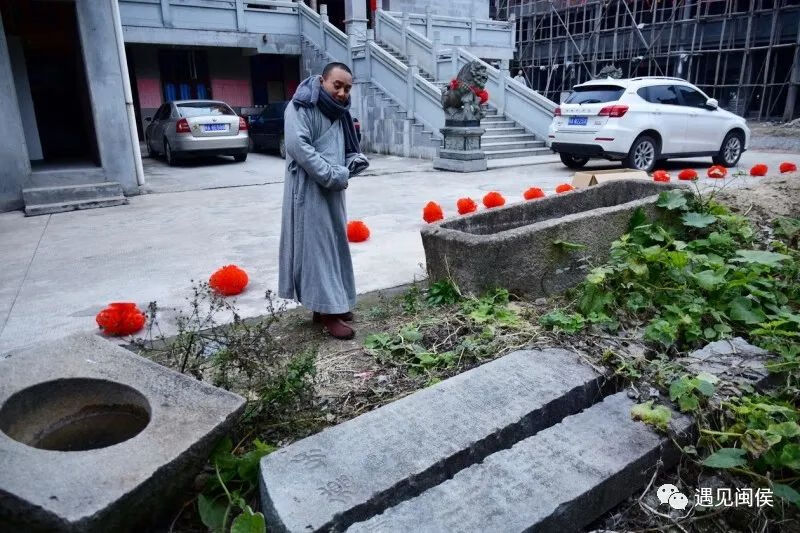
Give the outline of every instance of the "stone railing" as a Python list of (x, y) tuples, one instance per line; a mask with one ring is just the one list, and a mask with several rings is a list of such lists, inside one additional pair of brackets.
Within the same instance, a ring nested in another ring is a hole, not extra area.
[(451, 17), (432, 14), (429, 7), (425, 13), (404, 13), (388, 11), (384, 13), (401, 22), (403, 26), (413, 30), (430, 41), (434, 41), (437, 37), (443, 46), (453, 45), (465, 48), (476, 56), (488, 59), (513, 59), (516, 41), (515, 36), (515, 15), (508, 21), (487, 20), (464, 17)]
[(453, 78), (460, 68), (472, 61), (477, 61), (486, 66), (488, 75), (486, 88), (490, 96), (489, 102), (507, 117), (512, 119), (541, 138), (546, 139), (549, 126), (552, 121), (553, 114), (557, 104), (529, 88), (512, 79), (509, 75), (507, 63), (503, 62), (504, 68), (497, 69), (487, 64), (480, 59), (462, 49), (451, 49), (452, 54), (450, 64)]
[(437, 137), (441, 137), (439, 129), (444, 127), (444, 116), (441, 106), (441, 93), (439, 88), (420, 76), (416, 58), (412, 57), (409, 66), (403, 63), (375, 43), (373, 39), (373, 32), (369, 29), (366, 44), (355, 49), (354, 64), (356, 79), (368, 80), (379, 89), (391, 97), (406, 113), (408, 118), (414, 118), (430, 130)]
[(299, 34), (334, 60), (352, 66), (352, 54), (347, 35), (329, 22), (326, 10), (319, 14), (302, 3), (295, 3), (299, 10)]
[(407, 57), (417, 59), (419, 67), (438, 81), (446, 81), (455, 77), (460, 69), (470, 61), (479, 61), (486, 66), (489, 78), (486, 87), (490, 97), (490, 104), (540, 137), (545, 138), (556, 104), (538, 93), (512, 79), (509, 75), (507, 61), (501, 60), (501, 69), (494, 68), (463, 48), (452, 45), (445, 49), (438, 40), (432, 41), (403, 23), (409, 18), (406, 14), (402, 20), (397, 19), (389, 12), (378, 11), (376, 18), (376, 39), (395, 48)]

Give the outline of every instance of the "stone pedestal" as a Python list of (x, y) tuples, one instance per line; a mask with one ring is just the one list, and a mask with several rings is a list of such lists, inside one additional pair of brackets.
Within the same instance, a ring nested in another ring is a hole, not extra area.
[(445, 127), (440, 130), (444, 137), (444, 147), (439, 149), (437, 158), (432, 162), (435, 169), (447, 170), (459, 172), (471, 172), (487, 170), (487, 161), (485, 153), (481, 149), (481, 136), (486, 130), (480, 126), (480, 120), (446, 120)]

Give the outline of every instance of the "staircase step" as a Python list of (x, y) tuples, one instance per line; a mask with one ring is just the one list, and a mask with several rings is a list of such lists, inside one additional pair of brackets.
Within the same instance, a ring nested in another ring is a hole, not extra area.
[[(517, 351), (290, 445), (263, 458), (261, 462), (261, 501), (267, 519), (278, 531), (340, 531), (358, 520), (363, 520), (445, 481), (459, 471), (584, 409), (600, 399), (601, 377), (573, 353), (559, 349)], [(416, 531), (416, 529), (390, 529), (389, 531)]]
[(544, 146), (544, 141), (539, 141), (534, 134), (526, 133), (525, 134), (513, 135), (488, 135), (484, 134), (482, 137), (482, 142), (485, 143), (510, 142), (520, 141), (533, 142), (538, 142), (542, 144), (539, 146)]
[[(538, 531), (547, 532), (578, 531), (646, 484), (651, 475), (650, 468), (661, 458), (665, 469), (675, 466), (680, 454), (669, 437), (660, 435), (643, 423), (632, 419), (630, 412), (635, 403), (622, 392), (608, 397), (601, 402), (546, 429), (506, 450), (501, 451), (458, 473), (451, 479), (364, 522), (358, 523), (348, 529), (348, 533), (376, 531), (447, 531), (474, 532), (497, 531)], [(686, 434), (692, 426), (690, 417), (674, 415), (671, 426), (676, 432)]]
[(513, 121), (505, 119), (499, 120), (491, 120), (491, 119), (484, 124), (482, 123), (485, 127), (490, 127), (494, 129), (499, 128), (509, 128), (520, 127)]
[(128, 204), (128, 199), (122, 196), (73, 201), (56, 202), (48, 204), (43, 204), (25, 205), (25, 216), (32, 216), (80, 210), (115, 206)]
[(525, 134), (528, 133), (524, 128), (520, 127), (502, 127), (487, 126), (485, 129), (487, 134), (494, 135), (508, 134), (511, 135)]
[(28, 187), (22, 191), (24, 201), (26, 205), (33, 205), (48, 204), (60, 202), (78, 201), (101, 198), (123, 196), (123, 192), (119, 183), (115, 182), (99, 182), (79, 185)]
[(497, 150), (483, 150), (486, 155), (487, 159), (500, 159), (509, 158), (526, 157), (543, 155), (552, 153), (550, 149), (542, 147), (543, 148), (527, 148), (519, 149)]
[(487, 115), (483, 118), (481, 122), (484, 123), (491, 123), (506, 122), (509, 120), (504, 116), (495, 114), (493, 115)]
[(486, 143), (484, 138), (482, 141), (481, 146), (484, 151), (488, 151), (508, 149), (508, 150), (515, 149), (541, 148), (545, 144), (541, 141), (523, 141), (501, 142), (492, 142)]

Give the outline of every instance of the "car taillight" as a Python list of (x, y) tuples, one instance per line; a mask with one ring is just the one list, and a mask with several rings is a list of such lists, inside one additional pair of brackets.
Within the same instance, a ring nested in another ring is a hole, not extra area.
[(356, 130), (360, 130), (360, 123), (358, 122), (354, 122), (354, 126)]
[(248, 128), (247, 122), (245, 121), (244, 117), (239, 117), (239, 131), (246, 131)]
[(176, 132), (179, 133), (190, 133), (191, 131), (190, 127), (187, 120), (185, 118), (181, 118), (176, 124)]
[(627, 111), (628, 111), (629, 107), (625, 105), (613, 105), (602, 108), (598, 114), (598, 116), (607, 116), (610, 118), (619, 118), (624, 116)]
[(554, 116), (562, 116), (561, 110), (560, 107), (556, 107), (554, 111)]

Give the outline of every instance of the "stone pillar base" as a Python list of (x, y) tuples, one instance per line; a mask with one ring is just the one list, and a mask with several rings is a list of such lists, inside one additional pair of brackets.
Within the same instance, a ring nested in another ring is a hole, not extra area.
[(446, 120), (446, 126), (440, 130), (444, 137), (444, 146), (438, 150), (438, 157), (432, 162), (435, 169), (463, 172), (471, 172), (487, 170), (487, 160), (485, 154), (481, 149), (481, 136), (485, 131), (478, 120)]

